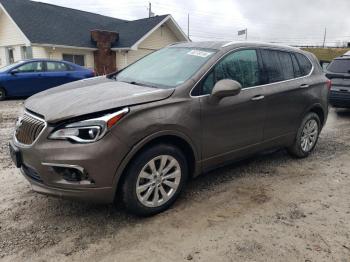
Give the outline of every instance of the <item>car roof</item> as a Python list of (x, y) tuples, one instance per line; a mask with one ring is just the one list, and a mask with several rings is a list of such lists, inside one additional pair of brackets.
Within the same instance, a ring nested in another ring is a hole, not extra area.
[(23, 59), (17, 62), (62, 62), (75, 65), (75, 64), (68, 61), (61, 60), (47, 59)]
[(199, 48), (203, 48), (220, 50), (225, 49), (232, 49), (246, 47), (255, 47), (255, 48), (259, 47), (274, 48), (288, 50), (292, 51), (303, 52), (300, 49), (293, 47), (285, 45), (276, 44), (263, 42), (243, 41), (231, 41), (233, 42), (227, 41), (202, 41), (198, 42), (187, 42), (177, 43), (170, 46), (173, 47), (178, 47)]

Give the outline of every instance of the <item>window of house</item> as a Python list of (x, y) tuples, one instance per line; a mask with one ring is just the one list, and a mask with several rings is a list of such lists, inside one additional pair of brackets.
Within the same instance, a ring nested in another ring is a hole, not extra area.
[(28, 46), (23, 46), (22, 45), (21, 50), (22, 59), (29, 59), (33, 58), (32, 53), (32, 48), (30, 46), (26, 47)]
[(21, 66), (17, 67), (17, 70), (22, 73), (40, 72), (43, 71), (43, 62), (29, 62), (31, 63), (27, 63)]
[(259, 67), (256, 50), (243, 50), (232, 53), (228, 55), (223, 59), (215, 66), (213, 71), (207, 76), (202, 86), (203, 94), (211, 94), (213, 88), (216, 82), (223, 79), (230, 79), (234, 80), (238, 82), (242, 85), (242, 88), (252, 87), (260, 84)]
[(75, 64), (82, 66), (85, 66), (85, 56), (83, 55), (64, 54), (63, 55), (63, 60), (74, 63)]
[(69, 67), (64, 63), (60, 62), (48, 62), (46, 63), (47, 67), (47, 71), (69, 71)]
[(6, 48), (7, 59), (7, 63), (10, 64), (11, 64), (15, 62), (14, 57), (14, 49), (10, 47)]

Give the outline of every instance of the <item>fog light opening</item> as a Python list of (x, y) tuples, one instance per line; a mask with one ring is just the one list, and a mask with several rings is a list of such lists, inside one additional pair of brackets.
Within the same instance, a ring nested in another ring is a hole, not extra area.
[(79, 182), (86, 178), (84, 174), (80, 171), (79, 170), (74, 168), (60, 167), (53, 167), (54, 171), (62, 176), (63, 179), (70, 182)]

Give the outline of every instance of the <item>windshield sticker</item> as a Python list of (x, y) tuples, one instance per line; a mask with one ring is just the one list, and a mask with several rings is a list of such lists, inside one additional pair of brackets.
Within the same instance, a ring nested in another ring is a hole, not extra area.
[(192, 50), (187, 53), (189, 55), (203, 57), (203, 58), (207, 57), (212, 54), (213, 54), (212, 52), (208, 52), (199, 50)]

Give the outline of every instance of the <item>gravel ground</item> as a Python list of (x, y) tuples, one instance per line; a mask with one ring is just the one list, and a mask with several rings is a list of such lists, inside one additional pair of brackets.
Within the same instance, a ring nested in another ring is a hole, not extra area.
[(21, 107), (22, 101), (6, 101), (0, 103), (0, 261), (72, 261), (76, 260), (95, 261), (232, 261), (350, 261), (350, 111), (331, 111), (328, 122), (321, 136), (315, 151), (308, 159), (298, 160), (291, 158), (283, 151), (266, 154), (218, 170), (200, 177), (190, 182), (185, 192), (171, 209), (157, 216), (145, 219), (137, 218), (129, 215), (123, 210), (112, 205), (95, 205), (80, 203), (39, 195), (31, 191), (30, 186), (18, 171), (11, 163), (8, 155), (7, 144), (11, 136), (15, 119)]

